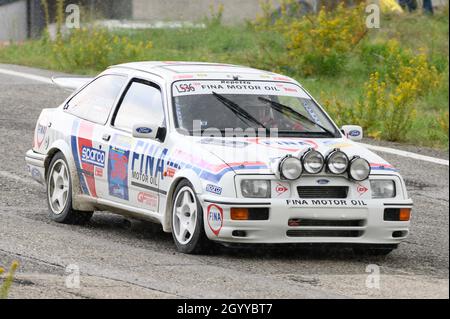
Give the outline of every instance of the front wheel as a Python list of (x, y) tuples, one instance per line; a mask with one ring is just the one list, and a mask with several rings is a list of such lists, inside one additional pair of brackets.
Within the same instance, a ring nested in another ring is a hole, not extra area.
[(71, 177), (67, 162), (62, 153), (57, 153), (53, 158), (50, 164), (47, 179), (47, 198), (49, 209), (49, 217), (55, 222), (67, 224), (84, 224), (88, 222), (94, 213), (90, 212), (82, 212), (73, 210), (72, 205), (72, 188)]
[(190, 254), (196, 254), (205, 252), (211, 246), (211, 242), (208, 239), (204, 230), (203, 215), (203, 210), (194, 191), (192, 185), (186, 180), (182, 180), (175, 190), (172, 208), (172, 232), (173, 238), (178, 250), (183, 253)]

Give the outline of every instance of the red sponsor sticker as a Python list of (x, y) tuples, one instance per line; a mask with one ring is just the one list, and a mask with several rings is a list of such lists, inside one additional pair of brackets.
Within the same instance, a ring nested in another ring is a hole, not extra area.
[(157, 205), (158, 200), (156, 195), (144, 192), (140, 192), (137, 197), (138, 202), (151, 207), (156, 207)]
[(290, 189), (287, 188), (287, 187), (280, 183), (277, 183), (277, 185), (275, 189), (275, 190), (278, 195), (279, 196), (283, 194)]
[(358, 183), (357, 186), (357, 191), (360, 195), (360, 196), (364, 194), (368, 191), (368, 188)]
[(174, 177), (174, 176), (176, 172), (177, 171), (173, 168), (167, 168), (165, 172), (164, 171), (164, 176), (167, 177)]
[(208, 224), (212, 232), (217, 236), (218, 236), (223, 225), (223, 209), (219, 206), (215, 204), (212, 204), (208, 206), (207, 211), (207, 218)]
[(103, 177), (103, 169), (99, 167), (94, 167), (94, 173), (95, 177)]

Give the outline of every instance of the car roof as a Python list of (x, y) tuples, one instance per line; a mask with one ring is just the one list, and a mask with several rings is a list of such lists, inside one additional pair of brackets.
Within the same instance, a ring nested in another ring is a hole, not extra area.
[(146, 61), (144, 62), (135, 62), (122, 64), (110, 67), (113, 68), (122, 68), (151, 73), (159, 76), (169, 81), (173, 81), (185, 79), (197, 79), (201, 78), (208, 79), (228, 79), (232, 80), (236, 78), (240, 80), (271, 80), (297, 83), (295, 80), (286, 76), (266, 71), (244, 66), (220, 63), (193, 62), (173, 61), (159, 62), (161, 61)]

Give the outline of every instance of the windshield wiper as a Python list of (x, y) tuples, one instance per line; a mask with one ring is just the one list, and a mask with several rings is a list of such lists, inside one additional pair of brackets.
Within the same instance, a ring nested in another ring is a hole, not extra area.
[[(266, 102), (271, 104), (273, 109), (283, 114), (285, 112), (284, 111), (288, 113), (292, 116), (299, 120), (304, 120), (318, 127), (324, 131), (324, 133), (327, 133), (335, 137), (335, 133), (332, 132), (316, 122), (312, 120), (290, 107), (263, 97), (258, 97), (259, 100)], [(319, 133), (317, 132), (310, 132), (313, 133)]]
[(223, 104), (242, 120), (245, 120), (247, 126), (249, 124), (248, 121), (252, 122), (265, 129), (268, 130), (268, 128), (249, 113), (244, 109), (236, 103), (215, 92), (212, 92), (213, 96), (215, 97)]

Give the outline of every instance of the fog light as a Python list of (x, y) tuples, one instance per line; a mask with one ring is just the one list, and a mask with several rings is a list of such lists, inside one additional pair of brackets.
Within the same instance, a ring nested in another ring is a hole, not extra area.
[(244, 231), (240, 230), (235, 230), (232, 232), (232, 236), (237, 237), (246, 237), (247, 235), (248, 234)]
[(231, 208), (231, 219), (234, 220), (248, 220), (249, 218), (249, 210), (246, 208)]

